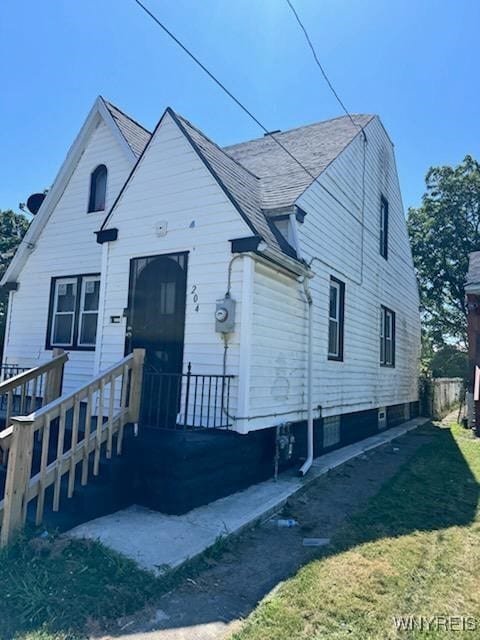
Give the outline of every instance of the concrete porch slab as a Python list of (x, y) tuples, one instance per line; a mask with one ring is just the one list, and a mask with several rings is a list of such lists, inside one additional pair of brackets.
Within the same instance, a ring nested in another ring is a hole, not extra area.
[(160, 574), (167, 569), (175, 568), (205, 551), (221, 537), (238, 533), (243, 529), (265, 519), (282, 508), (288, 498), (320, 476), (369, 450), (379, 447), (428, 422), (428, 418), (417, 418), (353, 444), (323, 455), (315, 459), (311, 469), (305, 478), (298, 478), (292, 470), (281, 474), (277, 481), (269, 480), (252, 486), (247, 489), (193, 510), (181, 516), (170, 516), (135, 505), (110, 515), (77, 526), (66, 534), (72, 537), (98, 540), (107, 546), (135, 561), (142, 568)]

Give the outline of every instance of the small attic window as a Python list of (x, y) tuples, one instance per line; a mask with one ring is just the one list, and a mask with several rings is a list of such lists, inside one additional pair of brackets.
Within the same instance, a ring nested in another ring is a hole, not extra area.
[(107, 179), (107, 170), (106, 166), (102, 164), (97, 166), (91, 175), (90, 184), (90, 190), (88, 212), (105, 211)]
[(292, 237), (290, 225), (290, 221), (288, 217), (284, 217), (286, 218), (275, 220), (274, 224), (276, 227), (287, 241), (287, 242), (291, 243)]

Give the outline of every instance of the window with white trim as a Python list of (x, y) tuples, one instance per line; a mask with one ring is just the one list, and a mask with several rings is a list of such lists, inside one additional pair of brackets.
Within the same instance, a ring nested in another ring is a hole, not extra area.
[(52, 278), (46, 348), (59, 347), (82, 350), (91, 350), (95, 348), (99, 301), (100, 283), (100, 276), (98, 274)]
[(80, 320), (80, 324), (78, 344), (81, 346), (88, 346), (95, 347), (99, 300), (100, 281), (98, 277), (94, 276), (82, 277), (82, 287), (79, 316)]
[(77, 278), (56, 279), (54, 294), (54, 298), (53, 321), (51, 339), (52, 345), (59, 346), (72, 346), (73, 342), (74, 325), (77, 293)]
[(381, 305), (380, 324), (380, 362), (381, 366), (395, 367), (395, 313), (391, 310)]
[(330, 280), (329, 311), (328, 340), (328, 359), (340, 361), (343, 360), (344, 309), (344, 291), (345, 287), (344, 283), (338, 280), (332, 276)]

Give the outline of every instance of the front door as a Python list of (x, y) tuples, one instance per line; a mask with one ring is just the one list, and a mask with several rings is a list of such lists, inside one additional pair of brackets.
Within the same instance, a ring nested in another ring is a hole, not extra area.
[(187, 254), (183, 253), (133, 259), (131, 263), (127, 339), (127, 351), (142, 347), (146, 350), (141, 419), (142, 423), (154, 426), (170, 426), (175, 422), (180, 400), (181, 378), (183, 359), (186, 292)]

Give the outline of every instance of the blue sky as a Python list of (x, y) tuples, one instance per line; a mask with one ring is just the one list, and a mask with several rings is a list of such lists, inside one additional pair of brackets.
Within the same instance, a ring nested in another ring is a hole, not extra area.
[[(14, 208), (31, 193), (50, 186), (69, 146), (98, 94), (102, 94), (151, 129), (167, 105), (179, 111), (221, 145), (260, 136), (261, 132), (141, 11), (132, 0), (2, 0), (0, 11), (1, 56), (0, 61), (0, 117), (2, 157), (0, 187), (0, 209)], [(478, 51), (479, 0), (292, 0), (311, 34), (321, 60), (350, 112), (378, 113), (394, 142), (405, 207), (418, 205), (423, 192), (425, 172), (430, 165), (458, 163), (468, 152), (480, 159), (480, 103)], [(144, 0), (147, 5), (165, 22), (269, 129), (286, 129), (341, 114), (340, 108), (322, 78), (285, 0)]]

